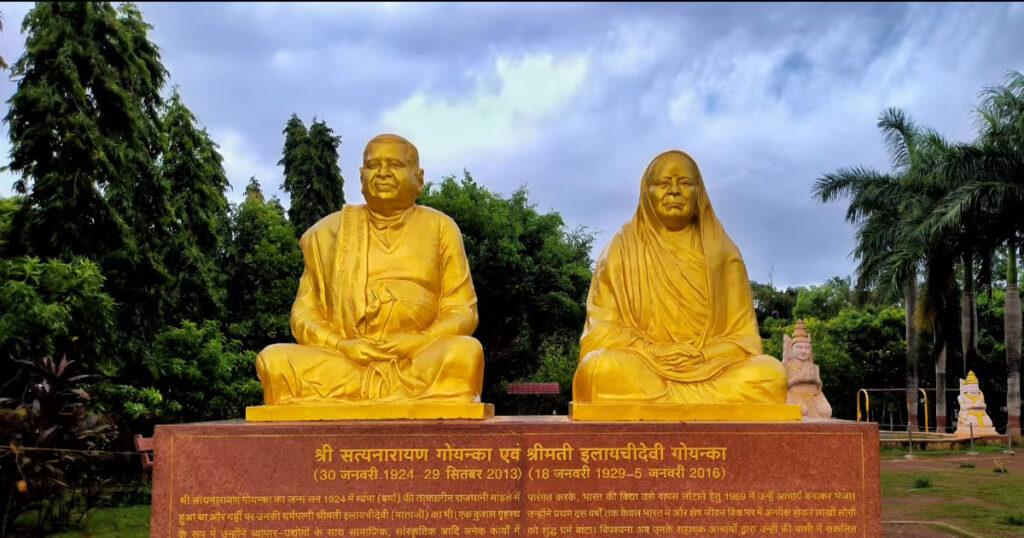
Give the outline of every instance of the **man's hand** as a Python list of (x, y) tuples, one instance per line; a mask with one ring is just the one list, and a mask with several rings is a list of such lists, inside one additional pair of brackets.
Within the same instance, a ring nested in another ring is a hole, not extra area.
[(398, 358), (397, 355), (382, 350), (361, 339), (340, 340), (335, 348), (349, 359), (359, 363), (365, 364), (377, 361), (385, 361)]
[(433, 342), (433, 338), (422, 334), (405, 333), (401, 333), (390, 338), (382, 342), (373, 344), (373, 348), (381, 352), (397, 356), (403, 359), (411, 359), (414, 355)]
[(675, 369), (686, 369), (697, 365), (705, 361), (704, 353), (691, 344), (683, 342), (669, 344), (651, 343), (647, 344), (648, 351), (654, 356), (662, 361), (668, 366)]

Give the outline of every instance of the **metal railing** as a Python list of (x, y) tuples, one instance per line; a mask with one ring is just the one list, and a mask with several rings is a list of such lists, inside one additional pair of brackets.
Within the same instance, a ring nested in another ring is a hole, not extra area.
[[(871, 420), (871, 393), (891, 393), (906, 394), (906, 388), (860, 388), (856, 394), (856, 421), (863, 421)], [(935, 388), (923, 388), (919, 387), (918, 391), (922, 397), (924, 420), (924, 431), (930, 431), (931, 425), (930, 406), (928, 392), (935, 392)], [(959, 389), (947, 388), (946, 390), (947, 394), (959, 394)], [(893, 427), (900, 426), (900, 432), (907, 424), (901, 422), (900, 424), (891, 423)], [(879, 420), (880, 424), (884, 421)], [(948, 397), (946, 401), (950, 401)]]

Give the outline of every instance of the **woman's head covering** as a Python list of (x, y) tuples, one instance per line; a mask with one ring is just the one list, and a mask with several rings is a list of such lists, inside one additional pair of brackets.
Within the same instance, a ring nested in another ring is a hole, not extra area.
[[(758, 330), (747, 273), (738, 249), (725, 232), (712, 207), (703, 178), (694, 160), (683, 151), (671, 150), (654, 157), (642, 176), (638, 208), (632, 220), (623, 226), (599, 258), (588, 298), (587, 322), (581, 342), (581, 358), (595, 349), (641, 349), (641, 340), (659, 343), (688, 342), (703, 350), (727, 341), (739, 347), (731, 357), (712, 357), (694, 370), (679, 372), (657, 364), (650, 365), (667, 377), (679, 381), (696, 381), (707, 379), (731, 364), (762, 353), (762, 344)], [(664, 162), (679, 158), (687, 160), (696, 173), (696, 219), (692, 226), (680, 232), (670, 232), (659, 220), (648, 188)]]

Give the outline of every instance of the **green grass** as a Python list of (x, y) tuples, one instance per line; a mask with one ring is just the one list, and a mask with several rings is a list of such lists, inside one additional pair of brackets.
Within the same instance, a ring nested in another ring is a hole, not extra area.
[(91, 510), (85, 517), (81, 528), (54, 535), (54, 538), (149, 538), (150, 506), (146, 505), (117, 508), (103, 508)]
[[(883, 505), (886, 499), (903, 498), (934, 499), (929, 503), (923, 503), (915, 509), (914, 519), (925, 520), (940, 520), (985, 536), (1013, 534), (1024, 535), (1024, 530), (1018, 523), (1024, 516), (1020, 511), (1024, 503), (1024, 477), (993, 473), (988, 466), (977, 468), (964, 468), (954, 467), (951, 462), (949, 469), (930, 470), (925, 476), (919, 471), (901, 471), (883, 470), (881, 474)], [(931, 487), (921, 487), (916, 483), (923, 479), (931, 483)]]
[[(931, 458), (957, 456), (965, 456), (969, 449), (966, 444), (964, 448), (952, 449), (936, 449), (923, 451), (919, 450), (915, 447), (913, 454), (915, 458)], [(976, 444), (974, 450), (980, 454), (1001, 454), (1007, 448), (1005, 443), (1001, 444), (994, 443), (984, 445)], [(881, 457), (884, 459), (894, 459), (904, 457), (908, 452), (906, 446), (897, 448), (895, 447), (885, 447), (880, 450)], [(1022, 448), (1015, 444), (1014, 451), (1018, 451)]]

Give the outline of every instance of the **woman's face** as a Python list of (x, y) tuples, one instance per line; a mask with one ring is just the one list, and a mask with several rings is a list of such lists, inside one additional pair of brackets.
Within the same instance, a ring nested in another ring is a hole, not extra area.
[(697, 194), (698, 172), (690, 160), (680, 155), (670, 154), (662, 159), (656, 166), (647, 186), (647, 193), (656, 215), (663, 226), (672, 231), (682, 230), (692, 222), (697, 212)]

